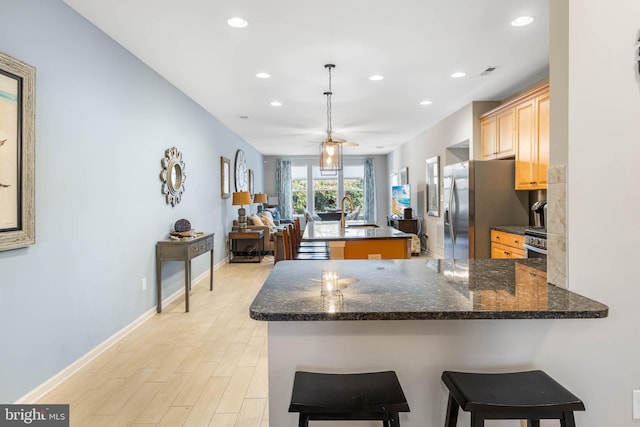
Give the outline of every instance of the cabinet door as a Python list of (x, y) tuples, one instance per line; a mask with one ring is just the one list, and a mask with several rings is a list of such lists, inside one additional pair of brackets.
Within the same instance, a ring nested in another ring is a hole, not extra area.
[(536, 137), (537, 144), (534, 153), (536, 160), (534, 164), (534, 180), (537, 184), (535, 185), (536, 189), (547, 189), (547, 174), (549, 162), (549, 141), (550, 99), (548, 93), (544, 95), (536, 98), (537, 126)]
[(481, 152), (482, 160), (494, 159), (496, 154), (497, 135), (496, 122), (496, 116), (490, 116), (482, 119), (481, 122)]
[(496, 151), (496, 157), (501, 158), (512, 157), (515, 153), (515, 108), (510, 108), (499, 113), (496, 117), (496, 130), (497, 134)]
[(516, 131), (517, 139), (515, 175), (515, 188), (518, 190), (528, 190), (535, 188), (535, 180), (533, 174), (534, 169), (532, 164), (535, 162), (534, 155), (535, 133), (535, 100), (531, 100), (516, 106)]

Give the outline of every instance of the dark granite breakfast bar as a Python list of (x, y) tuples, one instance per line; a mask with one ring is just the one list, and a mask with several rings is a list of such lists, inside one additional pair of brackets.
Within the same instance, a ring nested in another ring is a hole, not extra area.
[[(559, 348), (559, 356), (576, 343), (576, 332), (588, 329), (590, 324), (608, 316), (608, 306), (573, 292), (547, 283), (545, 260), (534, 259), (430, 260), (370, 260), (284, 261), (276, 265), (250, 307), (251, 318), (268, 322), (269, 406), (270, 422), (281, 427), (296, 427), (296, 416), (287, 412), (295, 370), (339, 373), (396, 370), (412, 411), (401, 415), (401, 422), (404, 427), (444, 424), (446, 395), (439, 378), (443, 370), (495, 372), (541, 368), (537, 349), (551, 331), (566, 337), (567, 349)], [(327, 422), (327, 427), (342, 425)]]
[[(277, 263), (250, 308), (251, 317), (257, 320), (276, 321), (347, 320), (479, 319), (529, 319), (598, 318), (607, 316), (608, 308), (602, 304), (570, 291), (546, 283), (546, 261), (538, 259), (520, 260), (505, 259), (447, 260), (431, 259), (424, 262), (409, 260), (351, 260), (302, 263), (294, 262)], [(327, 304), (328, 300), (335, 300), (333, 305)]]

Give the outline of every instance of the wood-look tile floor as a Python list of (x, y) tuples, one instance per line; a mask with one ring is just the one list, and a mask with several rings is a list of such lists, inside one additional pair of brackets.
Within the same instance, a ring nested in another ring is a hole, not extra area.
[(163, 308), (163, 312), (153, 317), (41, 399), (40, 403), (52, 404), (59, 403), (70, 404), (70, 423), (72, 427), (129, 426), (268, 427), (268, 391), (266, 322), (253, 321), (249, 316), (249, 307), (255, 295), (273, 267), (273, 258), (268, 257), (260, 264), (224, 264), (214, 272), (214, 290), (210, 293), (207, 278), (193, 285), (190, 301), (190, 313), (184, 313), (184, 298), (180, 298)]
[[(129, 426), (142, 427), (175, 427), (179, 426), (214, 427), (268, 427), (268, 379), (266, 322), (253, 321), (249, 316), (249, 307), (260, 287), (273, 268), (273, 257), (266, 257), (261, 264), (224, 264), (214, 272), (214, 290), (209, 292), (208, 276), (194, 285), (190, 296), (190, 312), (185, 314), (183, 296), (165, 307), (162, 313), (154, 316), (51, 392), (39, 399), (39, 403), (52, 404), (70, 404), (70, 426), (75, 427)], [(429, 256), (422, 254), (412, 260), (422, 261)]]

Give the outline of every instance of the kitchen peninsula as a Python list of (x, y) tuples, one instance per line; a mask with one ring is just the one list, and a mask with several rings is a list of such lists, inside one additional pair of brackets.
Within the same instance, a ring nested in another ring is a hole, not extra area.
[(390, 227), (373, 224), (368, 224), (361, 221), (347, 221), (346, 227), (342, 229), (340, 221), (313, 221), (307, 223), (302, 240), (307, 241), (324, 241), (329, 243), (331, 260), (348, 259), (406, 259), (411, 257), (411, 235)]
[[(607, 306), (572, 292), (546, 283), (545, 260), (482, 259), (470, 260), (431, 260), (426, 261), (398, 260), (285, 261), (276, 265), (250, 307), (252, 319), (268, 321), (270, 423), (283, 427), (297, 426), (296, 416), (287, 412), (295, 370), (339, 373), (396, 370), (412, 411), (401, 415), (401, 424), (406, 427), (444, 424), (447, 395), (439, 379), (443, 370), (498, 371), (535, 368), (536, 348), (550, 329), (557, 329), (570, 322), (580, 322), (580, 329), (589, 328), (589, 323), (608, 316)], [(512, 351), (495, 352), (506, 343)]]

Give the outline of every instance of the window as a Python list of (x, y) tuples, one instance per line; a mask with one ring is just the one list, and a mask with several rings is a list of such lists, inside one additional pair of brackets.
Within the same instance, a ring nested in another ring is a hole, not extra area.
[(292, 198), (293, 214), (303, 214), (304, 209), (307, 205), (307, 166), (292, 166), (291, 168), (292, 182)]
[(343, 172), (343, 195), (350, 195), (353, 202), (353, 209), (359, 207), (363, 210), (364, 196), (363, 186), (364, 184), (364, 165), (357, 165), (353, 166), (345, 166)]
[(336, 209), (339, 203), (338, 196), (338, 176), (333, 177), (329, 176), (322, 176), (320, 172), (319, 166), (312, 166), (313, 174), (313, 186), (314, 208), (314, 212), (324, 212), (328, 209)]

